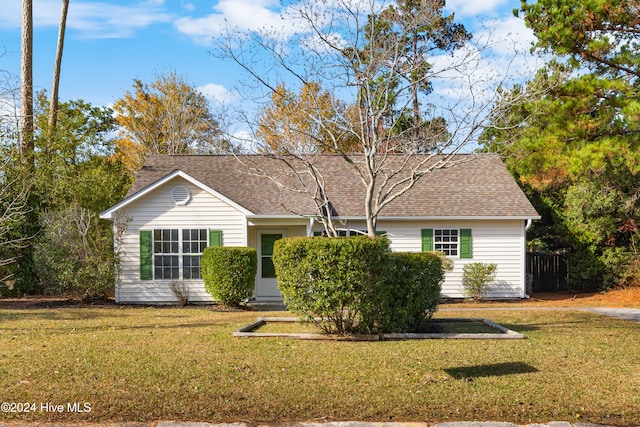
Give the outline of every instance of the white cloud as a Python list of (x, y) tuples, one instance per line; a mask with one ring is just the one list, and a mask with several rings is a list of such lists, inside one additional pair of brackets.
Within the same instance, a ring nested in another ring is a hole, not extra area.
[[(77, 31), (83, 38), (120, 38), (129, 37), (138, 30), (154, 24), (171, 22), (172, 16), (165, 11), (164, 0), (144, 0), (121, 5), (95, 1), (72, 1), (69, 6), (67, 20), (67, 28), (69, 32)], [(56, 27), (59, 25), (61, 5), (59, 0), (33, 0), (33, 18), (35, 27)], [(0, 27), (13, 28), (19, 28), (21, 21), (21, 2), (12, 0), (7, 4), (3, 4), (3, 12), (0, 16)]]
[(230, 104), (238, 98), (237, 94), (225, 88), (224, 86), (212, 83), (203, 85), (197, 88), (204, 96), (220, 105)]
[(97, 2), (90, 2), (71, 4), (69, 10), (69, 27), (82, 32), (85, 37), (96, 38), (117, 38), (130, 37), (135, 31), (154, 24), (165, 23), (172, 21), (172, 16), (165, 11), (163, 0), (148, 0), (123, 6)]
[(512, 16), (507, 18), (491, 20), (485, 23), (484, 28), (476, 32), (475, 38), (487, 43), (495, 53), (503, 55), (509, 55), (515, 52), (528, 52), (531, 48), (536, 39), (535, 35), (531, 29), (526, 27), (523, 19)]
[(480, 117), (487, 107), (493, 105), (496, 99), (498, 87), (511, 88), (515, 84), (520, 84), (530, 80), (538, 69), (544, 64), (544, 58), (530, 54), (529, 45), (531, 38), (527, 36), (517, 37), (511, 34), (506, 26), (499, 31), (484, 35), (485, 39), (480, 42), (479, 38), (475, 39), (476, 44), (470, 44), (451, 55), (441, 55), (433, 59), (433, 71), (438, 74), (434, 80), (434, 95), (439, 97), (444, 101), (444, 105), (455, 105), (459, 111), (473, 112)]
[(284, 20), (282, 16), (286, 14), (286, 8), (282, 9), (278, 1), (270, 0), (220, 0), (213, 8), (214, 12), (202, 17), (183, 17), (175, 21), (176, 28), (182, 33), (190, 37), (197, 43), (206, 45), (211, 43), (213, 38), (223, 35), (227, 29), (231, 31), (258, 31), (263, 30), (270, 31), (280, 36), (288, 36), (297, 32), (295, 21)]
[(181, 7), (186, 10), (190, 12), (193, 12), (196, 8), (196, 7), (193, 3), (182, 1), (181, 3)]

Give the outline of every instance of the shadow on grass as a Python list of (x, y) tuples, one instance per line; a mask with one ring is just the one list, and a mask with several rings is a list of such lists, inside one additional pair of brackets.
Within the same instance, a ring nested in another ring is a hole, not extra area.
[(465, 379), (495, 376), (500, 376), (538, 372), (538, 369), (532, 366), (522, 362), (510, 362), (506, 363), (502, 363), (485, 365), (480, 365), (465, 367), (449, 368), (444, 370), (447, 374), (456, 379)]

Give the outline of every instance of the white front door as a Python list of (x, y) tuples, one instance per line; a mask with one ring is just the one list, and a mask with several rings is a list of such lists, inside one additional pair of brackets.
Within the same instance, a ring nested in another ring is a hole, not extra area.
[(257, 300), (281, 300), (282, 298), (278, 288), (272, 259), (274, 242), (279, 239), (286, 237), (286, 230), (258, 230), (257, 235), (257, 244), (258, 266), (255, 295)]

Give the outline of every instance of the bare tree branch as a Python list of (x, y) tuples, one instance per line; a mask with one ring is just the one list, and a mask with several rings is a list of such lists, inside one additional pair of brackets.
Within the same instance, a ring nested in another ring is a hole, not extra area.
[[(457, 154), (470, 150), (492, 118), (501, 113), (496, 90), (508, 77), (486, 76), (479, 63), (490, 47), (481, 41), (470, 43), (466, 31), (443, 15), (444, 1), (426, 0), (405, 4), (400, 2), (301, 0), (288, 9), (297, 20), (298, 31), (290, 37), (265, 32), (240, 35), (234, 38), (229, 31), (215, 54), (232, 60), (248, 73), (267, 93), (254, 99), (270, 99), (268, 95), (282, 90), (282, 75), (306, 85), (315, 81), (333, 95), (333, 106), (328, 109), (317, 102), (295, 113), (305, 118), (271, 123), (252, 121), (250, 127), (273, 126), (272, 133), (283, 136), (277, 153), (257, 141), (258, 151), (281, 161), (287, 173), (268, 177), (283, 187), (291, 186), (291, 173), (297, 177), (291, 191), (305, 192), (316, 205), (316, 213), (330, 235), (336, 235), (324, 178), (313, 159), (319, 153), (336, 153), (362, 184), (364, 208), (368, 236), (374, 237), (378, 217), (384, 208), (408, 192), (426, 176), (437, 170), (453, 166), (461, 161), (471, 161), (474, 156), (465, 156), (463, 160)], [(457, 96), (440, 103), (431, 102), (434, 84), (445, 81)], [(345, 135), (356, 140), (356, 144), (344, 145)], [(493, 88), (489, 86), (489, 78), (494, 80)]]

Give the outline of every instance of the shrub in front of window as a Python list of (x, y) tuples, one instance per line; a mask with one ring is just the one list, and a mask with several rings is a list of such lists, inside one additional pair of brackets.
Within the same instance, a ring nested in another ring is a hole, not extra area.
[(446, 266), (441, 255), (434, 252), (423, 252), (419, 253), (389, 253), (389, 270), (388, 279), (383, 294), (379, 295), (381, 308), (378, 312), (381, 316), (378, 320), (380, 330), (384, 332), (422, 332), (426, 330), (428, 324), (436, 310), (440, 300), (441, 287), (444, 280)]
[(278, 285), (288, 309), (310, 321), (316, 320), (320, 328), (327, 333), (347, 334), (356, 333), (372, 333), (376, 326), (374, 322), (380, 317), (376, 311), (382, 289), (387, 283), (389, 243), (386, 238), (351, 237), (347, 238), (302, 237), (281, 239), (275, 242), (274, 247), (273, 259), (278, 279)]
[(215, 300), (226, 305), (236, 306), (252, 297), (257, 267), (257, 254), (255, 248), (245, 247), (229, 247), (217, 246), (206, 248), (203, 253), (201, 262), (202, 276), (206, 290), (212, 295)]
[(463, 286), (466, 298), (475, 301), (483, 300), (486, 297), (489, 287), (494, 280), (497, 267), (496, 264), (481, 263), (477, 262), (468, 264), (463, 267)]

